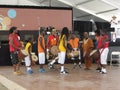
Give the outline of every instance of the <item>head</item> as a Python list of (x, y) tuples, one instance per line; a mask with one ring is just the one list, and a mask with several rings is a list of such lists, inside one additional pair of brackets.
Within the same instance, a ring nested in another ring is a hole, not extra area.
[(52, 32), (52, 35), (56, 34), (56, 30), (57, 29), (53, 28), (51, 34)]
[(116, 20), (114, 19), (118, 18), (116, 16), (112, 16), (112, 19)]
[(40, 30), (40, 34), (43, 35), (44, 35), (44, 31), (45, 33), (44, 29), (41, 28)]
[(34, 38), (30, 37), (28, 38), (28, 42), (33, 43), (33, 39)]
[(17, 27), (11, 27), (9, 31), (10, 35), (12, 33), (17, 33)]
[(84, 32), (84, 38), (87, 39), (89, 37), (88, 32)]
[(101, 31), (97, 30), (95, 32), (95, 40), (97, 40), (98, 41), (100, 36), (100, 32)]
[(74, 33), (72, 33), (71, 36), (72, 40), (73, 39), (76, 37)]
[(68, 40), (69, 32), (69, 31), (67, 27), (65, 27), (62, 29), (61, 36), (66, 35), (66, 36)]

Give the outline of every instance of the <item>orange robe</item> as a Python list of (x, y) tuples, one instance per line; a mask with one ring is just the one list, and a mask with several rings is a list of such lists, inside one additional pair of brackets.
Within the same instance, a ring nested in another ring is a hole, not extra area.
[(89, 69), (90, 68), (92, 64), (92, 60), (90, 56), (89, 55), (92, 50), (94, 46), (93, 42), (91, 38), (87, 38), (89, 39), (83, 39), (83, 44), (82, 45), (84, 58), (86, 68)]

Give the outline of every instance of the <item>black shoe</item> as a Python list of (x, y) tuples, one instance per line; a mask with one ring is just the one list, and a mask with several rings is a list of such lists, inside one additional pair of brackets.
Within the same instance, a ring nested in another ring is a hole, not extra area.
[(99, 72), (101, 72), (101, 68), (99, 66), (96, 70)]
[(54, 69), (54, 66), (53, 65), (49, 63), (48, 66), (49, 69)]
[(65, 71), (61, 71), (60, 74), (68, 74), (68, 72), (64, 70)]

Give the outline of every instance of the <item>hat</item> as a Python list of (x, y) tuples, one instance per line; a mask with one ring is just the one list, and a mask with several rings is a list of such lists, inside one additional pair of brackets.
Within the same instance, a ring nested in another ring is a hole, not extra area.
[(112, 18), (116, 18), (115, 14), (113, 17), (112, 15)]

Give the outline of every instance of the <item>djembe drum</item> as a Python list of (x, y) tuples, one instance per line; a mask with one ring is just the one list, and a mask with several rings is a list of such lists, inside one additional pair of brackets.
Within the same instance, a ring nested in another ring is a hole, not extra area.
[(79, 51), (68, 51), (67, 54), (67, 58), (75, 58), (79, 56)]
[(91, 56), (94, 60), (98, 60), (100, 58), (100, 54), (99, 50), (95, 49), (96, 50), (92, 50), (90, 54), (90, 58)]
[(31, 55), (32, 59), (32, 61), (37, 62), (38, 60), (38, 59), (37, 55), (33, 52), (31, 53), (32, 57)]
[(18, 58), (23, 60), (27, 55), (28, 57), (28, 52), (24, 49), (20, 49), (22, 50), (19, 50), (18, 54)]
[(53, 56), (57, 56), (58, 54), (58, 50), (57, 46), (52, 46), (50, 50), (50, 52)]

